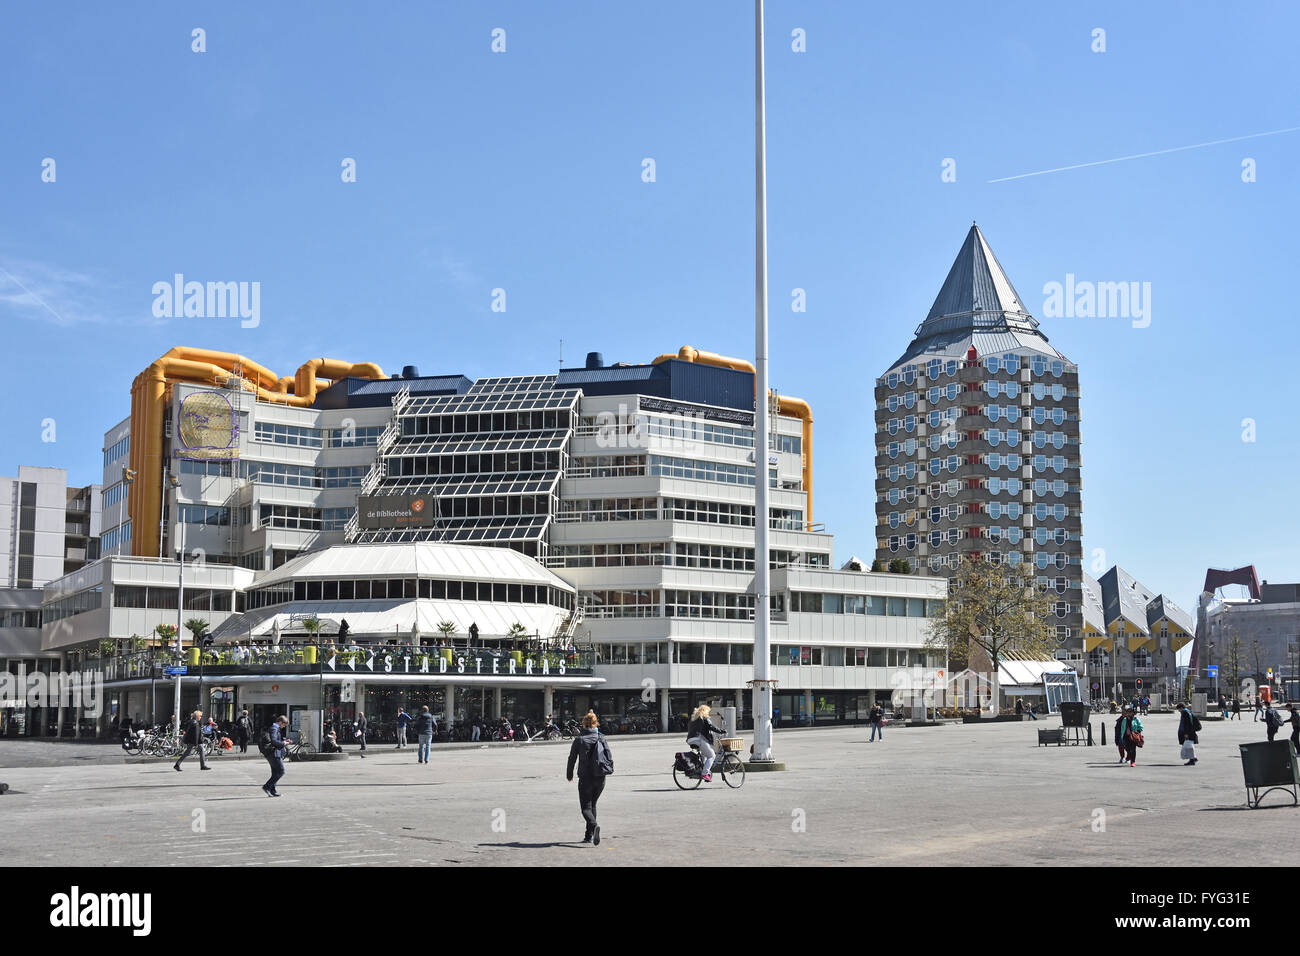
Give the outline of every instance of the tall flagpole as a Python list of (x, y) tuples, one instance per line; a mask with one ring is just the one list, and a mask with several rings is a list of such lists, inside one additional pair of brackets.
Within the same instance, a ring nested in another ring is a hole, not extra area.
[(756, 354), (755, 403), (756, 421), (754, 454), (755, 482), (754, 676), (752, 709), (754, 720), (753, 762), (772, 762), (772, 682), (770, 678), (769, 618), (770, 614), (770, 539), (768, 466), (769, 452), (768, 313), (766, 201), (764, 15), (764, 0), (755, 0), (756, 190)]

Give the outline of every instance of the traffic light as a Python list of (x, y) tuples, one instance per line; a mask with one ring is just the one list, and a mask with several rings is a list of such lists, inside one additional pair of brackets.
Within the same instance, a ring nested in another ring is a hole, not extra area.
[(1136, 681), (1136, 686), (1139, 688), (1143, 687), (1142, 686), (1142, 679), (1138, 678)]

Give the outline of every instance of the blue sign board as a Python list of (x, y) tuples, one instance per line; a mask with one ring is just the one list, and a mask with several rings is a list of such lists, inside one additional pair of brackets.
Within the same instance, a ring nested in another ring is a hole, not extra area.
[(1218, 678), (1218, 665), (1207, 665), (1207, 678)]
[(165, 676), (178, 676), (187, 674), (187, 666), (170, 666), (165, 668)]

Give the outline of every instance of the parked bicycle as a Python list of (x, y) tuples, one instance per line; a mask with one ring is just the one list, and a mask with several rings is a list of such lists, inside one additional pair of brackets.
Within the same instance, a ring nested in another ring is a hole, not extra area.
[(286, 748), (285, 755), (289, 760), (294, 761), (305, 759), (315, 752), (305, 732), (298, 732), (296, 740), (292, 740)]

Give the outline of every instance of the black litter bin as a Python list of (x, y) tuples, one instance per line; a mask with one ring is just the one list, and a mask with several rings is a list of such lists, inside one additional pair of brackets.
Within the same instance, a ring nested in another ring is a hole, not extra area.
[(1293, 805), (1300, 805), (1300, 768), (1289, 740), (1280, 740), (1239, 744), (1248, 803), (1251, 808), (1258, 808), (1263, 797), (1273, 790), (1285, 790), (1293, 796)]

